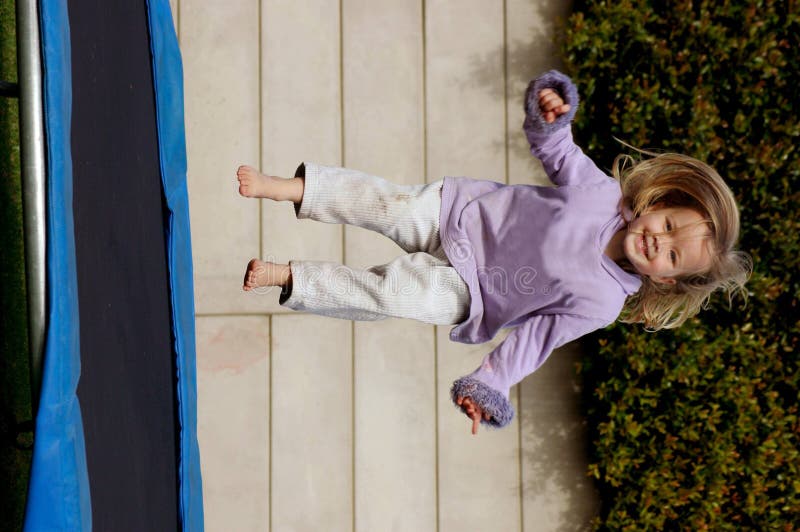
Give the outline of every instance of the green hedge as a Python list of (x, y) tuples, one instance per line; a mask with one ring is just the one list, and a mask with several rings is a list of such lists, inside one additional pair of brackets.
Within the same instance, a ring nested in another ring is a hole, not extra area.
[[(31, 444), (31, 433), (17, 437), (17, 423), (31, 419), (30, 390), (29, 384), (22, 214), (22, 198), (19, 167), (18, 100), (0, 97), (0, 530), (16, 531), (22, 528), (31, 457), (31, 452), (18, 449), (17, 444)], [(0, 0), (0, 79), (17, 82), (15, 8), (13, 0)]]
[(588, 339), (588, 354), (578, 366), (585, 383), (585, 410), (590, 421), (591, 459), (589, 474), (596, 477), (604, 503), (594, 526), (600, 530), (678, 529), (687, 530), (796, 530), (800, 524), (800, 450), (798, 344), (800, 325), (800, 98), (800, 1), (599, 1), (577, 2), (566, 25), (562, 47), (568, 70), (578, 85), (583, 99), (575, 129), (578, 141), (600, 166), (608, 168), (621, 147), (612, 136), (639, 147), (681, 152), (710, 162), (728, 180), (742, 206), (743, 233), (740, 247), (753, 255), (755, 269), (746, 306), (740, 299), (728, 308), (726, 296), (715, 295), (710, 308), (678, 330), (647, 333), (637, 326), (617, 325)]

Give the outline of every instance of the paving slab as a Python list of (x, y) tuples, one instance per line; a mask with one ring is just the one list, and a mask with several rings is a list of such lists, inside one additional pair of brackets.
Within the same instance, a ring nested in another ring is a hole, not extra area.
[(203, 489), (205, 528), (210, 531), (263, 531), (269, 529), (269, 404), (269, 317), (201, 317), (196, 320), (197, 336), (198, 437), (200, 449)]
[(195, 282), (195, 304), (198, 313), (242, 312), (250, 301), (240, 289), (247, 260), (259, 255), (260, 227), (259, 202), (238, 196), (235, 170), (242, 163), (258, 163), (260, 140), (259, 111), (261, 89), (258, 65), (259, 4), (257, 0), (180, 0), (180, 29), (185, 81), (185, 111), (188, 166), (188, 182)]
[(351, 531), (353, 526), (353, 476), (352, 347), (350, 322), (302, 314), (272, 316), (273, 325), (271, 402), (272, 422), (271, 454), (272, 458), (271, 484), (272, 530), (312, 531), (323, 528), (327, 531)]

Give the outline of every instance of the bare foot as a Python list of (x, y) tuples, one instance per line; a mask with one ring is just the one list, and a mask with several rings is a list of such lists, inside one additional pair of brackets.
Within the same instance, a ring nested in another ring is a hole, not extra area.
[(239, 184), (239, 194), (245, 197), (256, 198), (265, 198), (274, 199), (271, 193), (275, 187), (270, 186), (277, 178), (262, 174), (252, 167), (247, 165), (243, 165), (238, 168), (236, 173)]
[(239, 192), (241, 196), (252, 198), (262, 198), (271, 199), (277, 201), (283, 201), (290, 200), (296, 202), (300, 202), (302, 198), (303, 184), (300, 179), (286, 179), (279, 177), (266, 175), (261, 173), (251, 166), (243, 165), (237, 169), (237, 178), (239, 182)]
[(259, 260), (254, 258), (248, 264), (243, 282), (243, 291), (250, 291), (265, 287), (276, 286), (283, 286), (287, 284), (291, 276), (291, 271), (288, 264), (278, 264)]

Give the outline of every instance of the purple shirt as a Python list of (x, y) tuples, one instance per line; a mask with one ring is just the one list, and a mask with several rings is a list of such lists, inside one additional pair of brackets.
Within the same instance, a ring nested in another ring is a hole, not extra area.
[[(492, 415), (491, 425), (504, 426), (514, 415), (508, 399), (509, 388), (537, 369), (555, 348), (616, 321), (627, 298), (641, 287), (640, 277), (626, 272), (603, 253), (613, 235), (627, 225), (620, 212), (621, 189), (618, 181), (602, 172), (573, 142), (568, 114), (560, 117), (554, 125), (542, 122), (537, 105), (527, 113), (525, 129), (533, 155), (540, 159), (555, 187), (512, 185), (460, 177), (444, 178), (439, 232), (448, 259), (469, 286), (471, 301), (469, 317), (451, 330), (450, 340), (466, 343), (483, 343), (494, 337), (501, 328), (516, 327), (500, 345), (486, 356), (478, 370), (454, 383), (453, 395), (469, 396)], [(574, 90), (572, 115), (577, 105), (577, 93), (568, 78), (552, 71), (535, 80), (543, 87), (529, 90), (535, 94), (544, 87), (558, 87), (562, 95)]]

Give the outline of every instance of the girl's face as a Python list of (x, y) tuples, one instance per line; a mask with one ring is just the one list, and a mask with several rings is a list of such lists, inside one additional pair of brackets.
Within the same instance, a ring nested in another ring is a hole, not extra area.
[(623, 249), (627, 258), (636, 270), (642, 275), (650, 277), (654, 281), (673, 285), (677, 275), (706, 271), (710, 265), (710, 230), (702, 215), (696, 210), (683, 207), (667, 207), (661, 204), (657, 204), (648, 208), (639, 216), (629, 223), (623, 243)]

